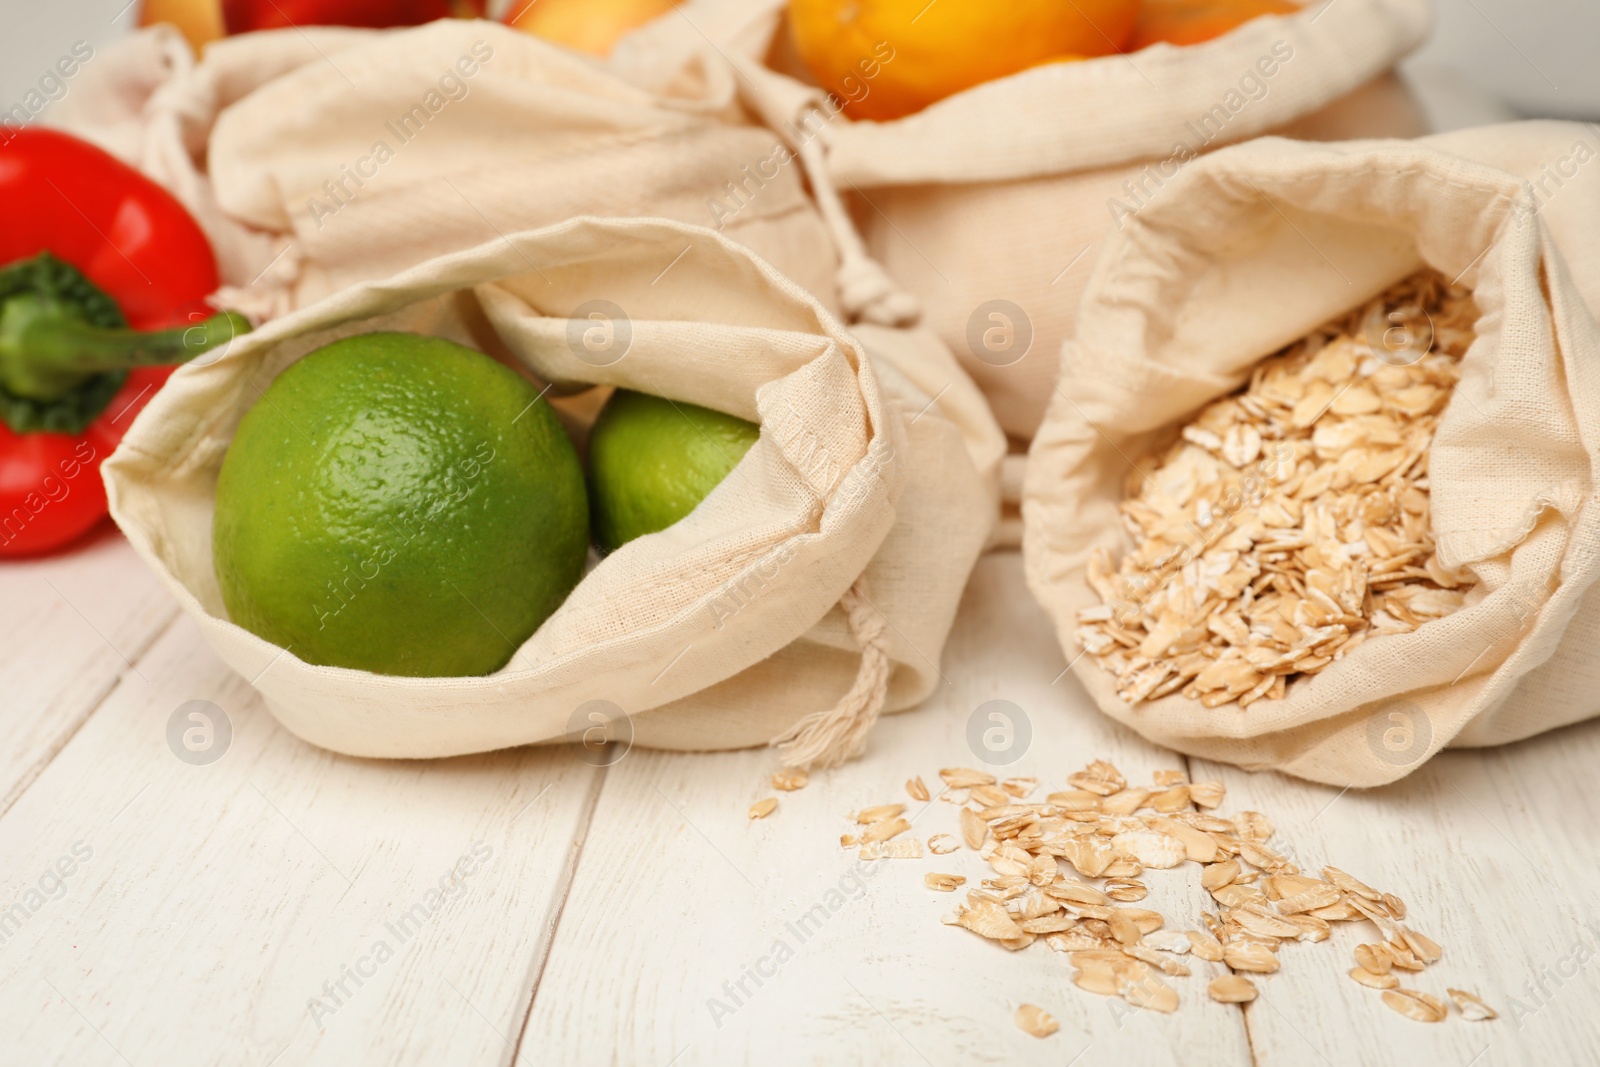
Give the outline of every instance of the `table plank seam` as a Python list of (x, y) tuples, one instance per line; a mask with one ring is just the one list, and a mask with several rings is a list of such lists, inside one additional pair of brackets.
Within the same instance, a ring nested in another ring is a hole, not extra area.
[[(1256, 1035), (1252, 1026), (1251, 1015), (1246, 1004), (1234, 1004), (1225, 1006), (1236, 1009), (1245, 1040), (1246, 1049), (1250, 1058), (1250, 1067), (1263, 1067), (1263, 1061), (1255, 1039)], [(1186, 753), (1175, 753), (1182, 758), (1184, 774), (1189, 782), (1195, 781), (1194, 759)], [(1228, 973), (1237, 973), (1230, 967)]]
[(137, 674), (137, 665), (164, 635), (174, 627), (183, 614), (176, 604), (172, 604), (165, 620), (156, 627), (152, 627), (146, 640), (134, 649), (126, 663), (86, 705), (85, 709), (69, 731), (60, 737), (27, 771), (20, 775), (10, 791), (0, 799), (0, 819), (4, 817), (43, 774), (50, 765), (119, 688), (130, 674)]
[(546, 928), (535, 947), (535, 954), (524, 1014), (510, 1058), (501, 1067), (511, 1067), (522, 1060), (521, 1049), (539, 990), (576, 877), (586, 843), (605, 785), (609, 778), (609, 764), (598, 767), (589, 788), (570, 849), (568, 861), (563, 865), (553, 911), (547, 921)]

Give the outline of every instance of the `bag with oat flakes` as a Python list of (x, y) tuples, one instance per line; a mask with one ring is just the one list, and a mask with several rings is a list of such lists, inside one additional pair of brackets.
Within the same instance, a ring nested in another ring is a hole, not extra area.
[(1029, 586), (1051, 615), (1074, 671), (1102, 711), (1157, 742), (1199, 756), (1345, 786), (1376, 786), (1402, 777), (1443, 747), (1501, 744), (1600, 714), (1600, 513), (1593, 494), (1600, 465), (1600, 305), (1600, 141), (1591, 127), (1529, 122), (1406, 141), (1316, 145), (1264, 138), (1197, 162), (1107, 244), (1085, 292), (1076, 339), (1062, 346), (1063, 381), (1031, 450), (1022, 505)]

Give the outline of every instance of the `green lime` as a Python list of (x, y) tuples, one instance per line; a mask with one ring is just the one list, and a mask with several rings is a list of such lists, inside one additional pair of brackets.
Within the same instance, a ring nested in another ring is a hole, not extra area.
[(759, 437), (758, 425), (708, 408), (620, 389), (607, 402), (591, 430), (588, 446), (591, 508), (596, 543), (606, 553), (639, 536), (662, 530), (688, 515), (730, 473)]
[(444, 340), (401, 333), (372, 333), (335, 342), (306, 356), (279, 375), (243, 419), (222, 466), (216, 493), (213, 548), (223, 601), (233, 621), (310, 663), (410, 676), (479, 675), (494, 672), (562, 602), (581, 576), (587, 550), (587, 510), (582, 472), (575, 450), (551, 410), (528, 381), (481, 353)]

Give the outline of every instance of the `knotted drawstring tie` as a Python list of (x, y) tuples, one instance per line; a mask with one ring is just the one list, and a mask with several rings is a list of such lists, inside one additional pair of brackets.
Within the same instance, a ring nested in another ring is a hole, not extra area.
[(890, 671), (885, 619), (859, 591), (859, 582), (846, 591), (839, 603), (846, 614), (850, 631), (861, 652), (860, 665), (852, 687), (833, 708), (809, 714), (770, 743), (782, 753), (786, 765), (803, 768), (836, 766), (862, 753), (866, 738), (886, 704)]

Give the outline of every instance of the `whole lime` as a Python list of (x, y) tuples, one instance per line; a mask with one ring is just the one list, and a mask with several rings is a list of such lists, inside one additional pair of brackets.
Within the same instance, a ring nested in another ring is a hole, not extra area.
[(587, 549), (587, 510), (582, 471), (574, 448), (547, 404), (528, 382), (480, 352), (440, 339), (400, 333), (373, 333), (343, 339), (309, 354), (279, 375), (245, 416), (223, 461), (216, 493), (212, 548), (223, 601), (233, 621), (310, 663), (410, 676), (480, 675), (496, 671), (560, 604), (581, 577)]
[(729, 474), (759, 437), (758, 425), (711, 409), (626, 390), (618, 390), (606, 403), (591, 430), (588, 446), (591, 504), (595, 541), (607, 553), (639, 536), (662, 530), (688, 515)]

